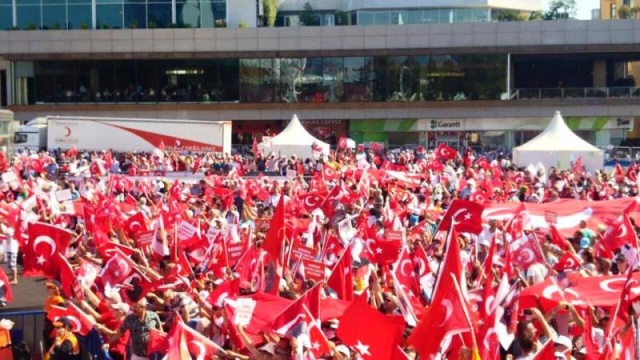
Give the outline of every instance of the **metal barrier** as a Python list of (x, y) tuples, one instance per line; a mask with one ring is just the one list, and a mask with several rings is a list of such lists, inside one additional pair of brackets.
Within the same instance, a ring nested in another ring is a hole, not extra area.
[(635, 98), (640, 97), (640, 87), (597, 87), (595, 88), (522, 88), (513, 90), (511, 99), (523, 100), (534, 99), (538, 100), (543, 99), (574, 99), (597, 98)]
[(42, 339), (44, 327), (44, 322), (45, 312), (42, 310), (29, 310), (25, 311), (14, 311), (0, 312), (0, 319), (6, 319), (11, 320), (14, 324), (14, 328), (10, 331), (12, 344), (16, 344), (23, 341), (28, 345), (31, 351), (32, 359), (40, 359), (42, 355), (40, 351), (40, 343)]

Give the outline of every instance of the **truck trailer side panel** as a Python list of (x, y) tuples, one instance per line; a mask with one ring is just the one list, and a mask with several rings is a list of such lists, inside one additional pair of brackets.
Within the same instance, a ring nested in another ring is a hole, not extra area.
[(179, 120), (98, 118), (80, 117), (48, 117), (48, 146), (50, 150), (59, 148), (64, 149), (75, 147), (80, 150), (89, 150), (98, 151), (111, 149), (115, 151), (129, 151), (150, 152), (163, 144), (166, 150), (171, 151), (218, 152), (231, 152), (231, 122), (226, 122)]

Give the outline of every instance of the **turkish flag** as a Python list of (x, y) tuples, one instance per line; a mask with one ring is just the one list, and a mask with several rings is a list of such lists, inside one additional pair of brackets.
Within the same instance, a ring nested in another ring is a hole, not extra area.
[(555, 346), (554, 341), (548, 340), (543, 344), (543, 345), (541, 349), (536, 352), (533, 357), (532, 360), (555, 360), (557, 359), (555, 355)]
[(516, 240), (511, 244), (510, 249), (513, 263), (524, 271), (530, 266), (535, 263), (545, 263), (545, 259), (541, 251), (538, 241), (533, 232), (531, 232), (526, 234), (522, 237)]
[(161, 331), (154, 328), (149, 328), (149, 335), (147, 349), (147, 354), (159, 353), (164, 354), (169, 351), (169, 342), (167, 336), (167, 334)]
[[(465, 285), (462, 281), (463, 269), (460, 256), (460, 249), (456, 232), (453, 228), (447, 238), (447, 250), (441, 266), (440, 274), (434, 286), (433, 297), (429, 306), (408, 340), (414, 347), (419, 356), (426, 359), (436, 355), (440, 350), (440, 344), (445, 337), (466, 332), (471, 330), (470, 321), (467, 317), (470, 312), (468, 303), (463, 298), (459, 286)], [(440, 341), (430, 341), (430, 339), (440, 339)]]
[(58, 320), (59, 318), (64, 317), (68, 318), (72, 326), (72, 331), (81, 335), (86, 336), (92, 329), (95, 324), (95, 321), (78, 308), (71, 302), (67, 302), (68, 307), (66, 308), (56, 306), (52, 306), (51, 310), (47, 314), (48, 319), (54, 322)]
[(482, 156), (476, 160), (475, 163), (479, 168), (485, 169), (485, 170), (490, 168), (490, 163), (486, 157), (484, 156)]
[(263, 245), (263, 249), (275, 259), (281, 259), (282, 248), (285, 237), (285, 196), (282, 194), (277, 205), (273, 216), (269, 225), (269, 230), (266, 235)]
[(343, 253), (340, 259), (334, 268), (326, 284), (333, 289), (337, 293), (339, 298), (348, 301), (353, 301), (353, 284), (352, 261), (350, 247), (349, 245)]
[(48, 276), (53, 277), (57, 277), (59, 273), (59, 267), (57, 253), (64, 255), (69, 244), (72, 238), (72, 233), (64, 229), (45, 223), (31, 223), (28, 228), (29, 236), (29, 243), (25, 246), (24, 265), (24, 272), (23, 276), (37, 276), (43, 273)]
[(96, 161), (94, 160), (91, 164), (89, 168), (91, 175), (97, 176), (101, 176), (104, 174), (104, 170), (100, 164)]
[(598, 244), (598, 250), (603, 251), (603, 255), (612, 254), (618, 249), (626, 245), (627, 244), (634, 248), (637, 248), (637, 241), (635, 232), (628, 216), (622, 216), (617, 219), (615, 223), (606, 230), (602, 239)]
[(131, 237), (138, 233), (148, 231), (148, 229), (145, 218), (141, 211), (131, 216), (124, 222), (123, 227), (127, 234)]
[(298, 198), (301, 203), (303, 208), (309, 213), (310, 213), (319, 208), (320, 208), (325, 201), (327, 194), (322, 194), (318, 192), (307, 192), (309, 193), (299, 195)]
[[(318, 283), (299, 298), (294, 301), (268, 323), (264, 327), (265, 331), (275, 332), (281, 335), (286, 336), (291, 329), (301, 318), (306, 321), (320, 318), (320, 301), (321, 283)], [(307, 312), (310, 308), (313, 309), (313, 313), (309, 310), (309, 319), (305, 319)]]
[[(391, 359), (402, 339), (402, 333), (403, 329), (398, 322), (374, 309), (365, 302), (359, 301), (354, 301), (346, 310), (340, 319), (339, 326), (337, 330), (337, 334), (344, 344), (350, 347), (356, 351), (362, 359)], [(431, 341), (438, 344), (439, 342)]]
[(583, 171), (582, 156), (578, 156), (578, 158), (573, 162), (572, 167), (572, 172), (576, 174), (582, 174)]
[(471, 195), (470, 200), (477, 203), (482, 204), (490, 202), (490, 198), (484, 193), (484, 191), (480, 190), (476, 191)]
[(66, 257), (61, 254), (58, 254), (59, 259), (60, 271), (60, 279), (61, 289), (65, 296), (69, 298), (78, 297), (76, 298), (82, 299), (84, 296), (82, 289), (80, 288), (74, 272)]
[(561, 250), (566, 251), (567, 251), (570, 244), (558, 230), (554, 225), (550, 225), (549, 230), (551, 241), (554, 245), (558, 246)]
[(132, 260), (128, 257), (119, 249), (115, 249), (112, 257), (107, 261), (99, 275), (102, 281), (102, 284), (109, 284), (114, 286), (123, 282), (132, 272), (135, 266)]
[(398, 259), (403, 244), (403, 240), (394, 240), (377, 238), (367, 240), (365, 243), (370, 259), (377, 264), (382, 265), (387, 265), (395, 263)]
[(446, 161), (455, 159), (457, 155), (457, 151), (454, 149), (448, 146), (443, 143), (442, 142), (436, 150), (436, 157), (438, 158)]
[(188, 351), (197, 359), (210, 359), (215, 357), (220, 352), (225, 352), (222, 348), (207, 337), (199, 333), (185, 324), (182, 320), (176, 322), (176, 326), (178, 327), (178, 332), (183, 334)]
[(554, 266), (554, 270), (559, 272), (569, 270), (576, 270), (580, 269), (580, 265), (581, 263), (579, 259), (570, 251), (566, 251), (565, 253), (558, 261)]
[(335, 169), (330, 166), (326, 164), (324, 164), (322, 170), (322, 177), (324, 181), (334, 181), (338, 179), (339, 178), (339, 174), (338, 173)]
[(477, 234), (482, 231), (482, 216), (484, 209), (484, 205), (471, 201), (458, 199), (454, 199), (448, 208), (439, 226), (439, 230), (448, 231), (453, 224), (458, 232), (467, 232)]

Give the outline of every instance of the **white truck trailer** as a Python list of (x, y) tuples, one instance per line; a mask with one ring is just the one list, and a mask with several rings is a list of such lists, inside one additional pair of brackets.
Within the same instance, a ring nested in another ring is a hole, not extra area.
[(34, 119), (17, 129), (14, 136), (14, 150), (24, 149), (37, 151), (43, 149), (53, 150), (58, 149), (66, 150), (74, 147), (79, 150), (100, 151), (110, 149), (117, 152), (150, 152), (163, 145), (167, 151), (190, 151), (198, 153), (206, 152), (231, 153), (231, 121), (176, 120), (123, 118), (79, 117), (67, 116), (49, 116)]

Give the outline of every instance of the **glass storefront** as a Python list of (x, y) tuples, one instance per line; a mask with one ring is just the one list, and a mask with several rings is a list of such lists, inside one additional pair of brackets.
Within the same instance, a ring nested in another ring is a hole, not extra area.
[(441, 23), (478, 22), (487, 22), (491, 21), (491, 8), (431, 8), (429, 9), (388, 10), (365, 10), (356, 12), (357, 21), (357, 25), (393, 25), (416, 24)]
[(24, 81), (28, 88), (18, 89), (28, 95), (19, 104), (27, 104), (27, 100), (39, 103), (110, 102), (230, 102), (253, 103), (323, 103), (332, 102), (469, 100), (499, 99), (506, 87), (506, 59), (505, 55), (470, 55), (343, 57), (190, 60), (59, 61), (16, 62), (16, 65), (33, 70), (25, 72)]
[[(94, 0), (95, 4), (95, 20), (96, 28), (101, 29), (143, 28), (186, 27), (209, 28), (226, 26), (226, 16), (227, 0), (146, 0)], [(15, 27), (25, 30), (46, 29), (78, 29), (91, 28), (94, 22), (92, 16), (92, 0), (15, 0), (16, 18)], [(0, 0), (0, 29), (14, 29), (12, 0)], [(172, 24), (173, 13), (175, 15), (177, 24)]]

